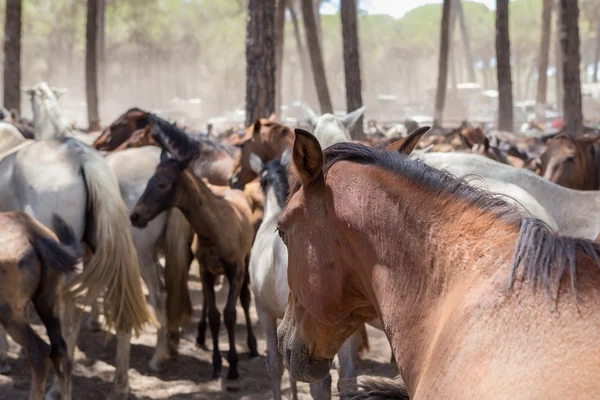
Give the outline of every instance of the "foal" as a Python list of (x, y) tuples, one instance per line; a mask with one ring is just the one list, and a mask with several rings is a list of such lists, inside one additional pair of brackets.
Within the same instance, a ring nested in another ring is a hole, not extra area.
[(131, 221), (135, 227), (141, 228), (162, 212), (173, 207), (179, 208), (188, 220), (196, 234), (198, 247), (196, 253), (200, 266), (200, 271), (213, 341), (213, 378), (219, 378), (221, 371), (221, 359), (218, 342), (220, 323), (220, 315), (217, 309), (214, 287), (216, 277), (224, 274), (229, 282), (229, 293), (224, 312), (224, 320), (228, 333), (230, 347), (228, 357), (229, 367), (228, 379), (235, 379), (239, 376), (237, 367), (238, 355), (235, 346), (236, 302), (239, 296), (245, 313), (248, 332), (248, 344), (251, 356), (257, 356), (256, 339), (252, 330), (249, 310), (250, 304), (250, 294), (248, 282), (247, 262), (254, 235), (252, 220), (252, 213), (243, 192), (236, 190), (225, 191), (222, 196), (215, 195), (202, 181), (187, 170), (192, 158), (180, 161), (169, 157), (163, 150), (160, 163), (131, 214)]
[[(61, 331), (60, 323), (57, 313), (59, 295), (58, 291), (61, 287), (61, 274), (73, 272), (82, 255), (78, 242), (71, 228), (57, 215), (53, 216), (53, 227), (56, 234), (25, 213), (17, 212), (0, 213), (0, 226), (2, 230), (0, 237), (0, 311), (0, 322), (15, 341), (21, 345), (27, 356), (32, 372), (32, 382), (29, 400), (43, 400), (47, 373), (48, 358), (52, 361), (60, 384), (61, 399), (67, 400), (71, 399), (71, 363)], [(27, 321), (26, 308), (31, 300), (47, 331), (50, 341), (50, 347), (34, 332)]]
[(288, 250), (288, 278), (290, 293), (285, 316), (278, 329), (278, 348), (293, 378), (310, 383), (325, 377), (339, 347), (362, 323), (379, 317), (398, 361), (399, 370), (412, 399), (589, 398), (599, 391), (600, 355), (600, 245), (585, 240), (559, 236), (537, 219), (527, 218), (503, 200), (405, 155), (412, 151), (411, 136), (398, 148), (403, 154), (348, 143), (338, 144), (323, 151), (314, 137), (298, 128), (292, 156), (300, 177), (277, 224)]

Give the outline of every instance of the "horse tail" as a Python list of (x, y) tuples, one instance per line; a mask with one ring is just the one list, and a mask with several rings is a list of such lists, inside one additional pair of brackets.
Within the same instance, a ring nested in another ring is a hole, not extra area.
[(399, 378), (394, 379), (383, 377), (368, 377), (361, 380), (358, 384), (359, 389), (356, 391), (348, 394), (348, 399), (353, 400), (388, 400), (392, 399), (399, 400), (409, 400), (409, 395), (407, 389)]
[(43, 266), (51, 269), (60, 274), (67, 273), (75, 271), (77, 263), (82, 259), (83, 253), (80, 245), (71, 227), (57, 214), (53, 214), (53, 226), (54, 232), (58, 238), (59, 243), (55, 238), (52, 232), (39, 223), (33, 224), (30, 242), (34, 249)]
[(89, 217), (92, 221), (86, 225), (86, 235), (93, 234), (93, 252), (82, 273), (77, 275), (69, 284), (65, 293), (66, 298), (82, 297), (84, 302), (88, 304), (104, 294), (103, 308), (107, 329), (115, 328), (120, 331), (139, 333), (146, 322), (156, 323), (147, 306), (142, 289), (140, 269), (136, 252), (131, 235), (127, 208), (122, 199), (117, 178), (108, 164), (97, 151), (80, 144), (80, 161), (87, 191)]
[(169, 331), (178, 331), (181, 325), (187, 322), (191, 317), (193, 312), (193, 308), (188, 287), (188, 279), (189, 269), (192, 259), (192, 254), (190, 248), (191, 241), (193, 236), (193, 230), (183, 214), (177, 209), (173, 208), (169, 213), (167, 220), (167, 225), (164, 234), (165, 270), (165, 284), (167, 292), (166, 304), (167, 326)]

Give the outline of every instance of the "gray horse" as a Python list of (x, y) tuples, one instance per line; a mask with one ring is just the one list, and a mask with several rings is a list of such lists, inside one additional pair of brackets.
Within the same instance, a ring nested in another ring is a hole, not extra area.
[(354, 126), (365, 110), (364, 106), (357, 109), (343, 117), (339, 117), (333, 114), (326, 113), (319, 116), (307, 105), (303, 103), (303, 110), (307, 122), (311, 127), (313, 134), (317, 139), (323, 149), (339, 142), (349, 142), (351, 139), (348, 129)]

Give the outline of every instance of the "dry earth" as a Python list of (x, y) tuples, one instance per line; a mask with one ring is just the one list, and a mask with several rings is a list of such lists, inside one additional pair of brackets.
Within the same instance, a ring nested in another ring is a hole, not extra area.
[[(223, 359), (222, 379), (212, 381), (212, 352), (198, 349), (195, 342), (197, 317), (192, 323), (185, 327), (179, 349), (179, 355), (168, 363), (165, 372), (155, 373), (150, 370), (147, 363), (151, 359), (156, 338), (154, 330), (149, 328), (139, 337), (133, 339), (131, 350), (131, 360), (129, 373), (131, 390), (130, 399), (240, 399), (255, 400), (272, 398), (269, 379), (266, 373), (265, 342), (254, 311), (252, 315), (261, 356), (250, 360), (246, 346), (246, 330), (242, 311), (238, 301), (237, 346), (240, 357), (239, 369), (240, 377), (237, 381), (226, 381), (227, 361)], [(73, 399), (101, 400), (106, 398), (110, 390), (114, 369), (113, 365), (116, 343), (112, 335), (106, 344), (104, 333), (90, 333), (83, 324), (74, 363)], [(19, 358), (19, 346), (9, 339), (12, 372), (8, 375), (0, 375), (0, 400), (14, 400), (27, 399), (30, 380), (30, 372), (26, 361)], [(395, 368), (390, 365), (390, 348), (383, 333), (368, 326), (370, 350), (359, 364), (359, 374), (372, 375), (395, 376)], [(196, 274), (190, 278), (190, 288), (198, 317), (201, 304), (201, 286)], [(221, 353), (225, 358), (228, 345), (225, 328), (222, 323), (220, 338)], [(300, 399), (310, 399), (308, 384), (298, 383), (298, 390)], [(226, 283), (217, 293), (221, 311), (224, 305), (227, 288)], [(282, 380), (283, 396), (290, 397), (288, 376), (286, 371)], [(332, 370), (334, 397), (337, 397), (337, 372)], [(33, 327), (47, 340), (42, 326), (37, 322)], [(207, 330), (207, 344), (211, 350), (210, 332)], [(197, 265), (192, 269), (197, 272)]]

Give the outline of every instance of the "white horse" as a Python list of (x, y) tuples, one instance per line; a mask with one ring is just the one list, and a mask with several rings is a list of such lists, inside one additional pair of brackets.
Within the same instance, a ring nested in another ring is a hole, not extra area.
[[(124, 398), (128, 392), (128, 369), (131, 331), (139, 332), (146, 321), (152, 321), (143, 294), (135, 249), (128, 229), (129, 225), (127, 210), (121, 198), (117, 180), (110, 167), (98, 152), (73, 139), (63, 138), (59, 140), (25, 141), (4, 153), (0, 163), (0, 211), (20, 211), (28, 213), (45, 225), (50, 227), (52, 214), (57, 213), (73, 228), (78, 239), (87, 244), (92, 253), (84, 262), (84, 270), (70, 279), (64, 301), (62, 316), (63, 328), (70, 357), (73, 357), (79, 330), (79, 321), (81, 314), (76, 307), (76, 300), (88, 304), (100, 296), (104, 297), (103, 307), (107, 327), (117, 329), (117, 358), (113, 398)], [(56, 380), (47, 398), (56, 398), (59, 394), (58, 380)]]
[[(264, 332), (267, 343), (267, 365), (272, 384), (273, 396), (275, 400), (281, 399), (281, 378), (283, 371), (283, 363), (278, 355), (276, 334), (277, 320), (283, 318), (288, 300), (287, 269), (288, 258), (287, 249), (276, 229), (277, 218), (285, 204), (288, 190), (287, 166), (291, 159), (291, 148), (283, 153), (281, 160), (272, 160), (264, 164), (258, 156), (252, 153), (250, 157), (250, 165), (260, 178), (265, 197), (264, 218), (259, 228), (251, 251), (249, 267), (250, 283), (260, 324)], [(338, 355), (340, 365), (338, 389), (342, 395), (356, 388), (356, 372), (354, 358), (357, 353), (360, 333), (356, 333), (345, 342)], [(331, 398), (331, 378), (320, 383), (312, 384), (310, 389), (313, 398)], [(296, 382), (290, 378), (293, 399), (297, 398)]]
[(352, 140), (349, 133), (348, 129), (354, 126), (365, 110), (364, 106), (357, 109), (349, 113), (344, 118), (328, 113), (319, 116), (307, 105), (303, 103), (303, 109), (306, 120), (311, 127), (313, 134), (317, 139), (323, 149), (339, 142), (348, 142)]
[(582, 191), (569, 189), (555, 184), (525, 169), (520, 169), (493, 161), (483, 156), (465, 153), (428, 153), (419, 155), (426, 163), (436, 168), (445, 170), (459, 177), (464, 177), (471, 174), (484, 178), (485, 180), (492, 179), (512, 184), (520, 187), (530, 194), (552, 217), (556, 223), (561, 234), (567, 236), (577, 237), (595, 240), (600, 232), (600, 191)]

